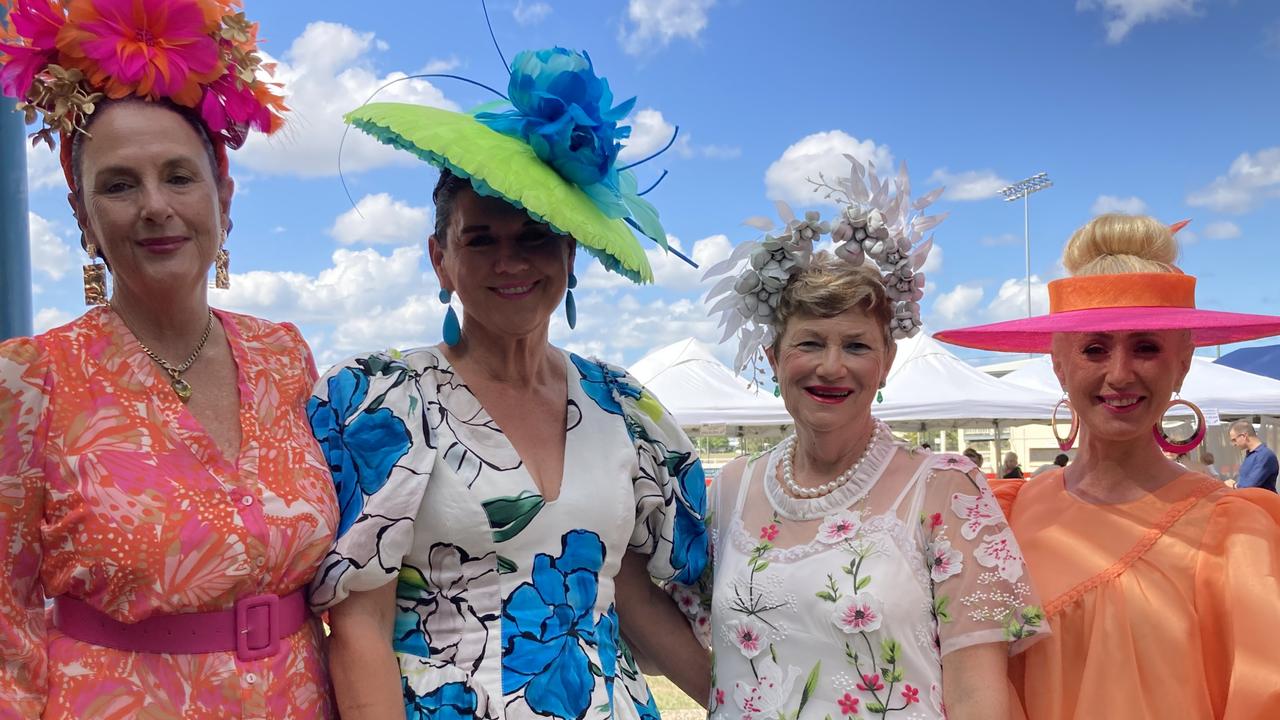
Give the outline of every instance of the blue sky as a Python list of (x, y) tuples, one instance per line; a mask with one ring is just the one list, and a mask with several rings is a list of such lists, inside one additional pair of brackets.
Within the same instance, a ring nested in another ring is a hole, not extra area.
[[(844, 169), (843, 151), (882, 164), (907, 160), (917, 194), (944, 183), (949, 190), (932, 209), (952, 213), (938, 230), (923, 313), (929, 330), (1025, 314), (1022, 207), (997, 198), (998, 187), (1044, 170), (1056, 185), (1031, 197), (1032, 287), (1036, 312), (1047, 308), (1043, 283), (1063, 274), (1057, 260), (1067, 236), (1097, 212), (1112, 209), (1194, 221), (1182, 234), (1182, 267), (1200, 278), (1200, 306), (1280, 315), (1275, 231), (1280, 224), (1280, 106), (1275, 79), (1280, 61), (1280, 7), (1263, 0), (1097, 0), (997, 3), (698, 0), (493, 0), (489, 6), (497, 37), (509, 59), (520, 49), (559, 45), (587, 50), (620, 99), (636, 95), (632, 159), (663, 144), (676, 123), (682, 136), (674, 149), (640, 169), (641, 182), (671, 172), (652, 195), (670, 236), (705, 267), (758, 233), (741, 221), (774, 213), (772, 199), (812, 203), (804, 177)], [(435, 171), (352, 133), (343, 156), (346, 182), (365, 217), (355, 215), (335, 172), (342, 113), (360, 104), (373, 89), (406, 73), (449, 71), (505, 88), (504, 69), (489, 39), (479, 2), (244, 2), (291, 93), (292, 119), (281, 136), (254, 140), (233, 156), (232, 290), (211, 292), (213, 304), (301, 325), (322, 366), (361, 350), (438, 342), (443, 311), (424, 250)], [(603, 273), (580, 255), (577, 330), (553, 320), (554, 343), (631, 364), (650, 349), (691, 335), (715, 344), (720, 334), (706, 315), (699, 273), (653, 251), (657, 285), (638, 289)], [(82, 313), (78, 240), (54, 157), (38, 149), (28, 153), (37, 331)], [(490, 99), (483, 92), (448, 79), (400, 83), (379, 97), (463, 109)], [(976, 362), (1001, 359), (962, 352)]]

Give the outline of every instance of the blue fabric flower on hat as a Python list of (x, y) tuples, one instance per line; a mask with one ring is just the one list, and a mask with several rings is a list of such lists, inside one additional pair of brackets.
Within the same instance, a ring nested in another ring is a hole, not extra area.
[(508, 92), (513, 109), (502, 113), (480, 112), (475, 118), (497, 132), (524, 139), (539, 157), (568, 181), (582, 188), (599, 205), (603, 200), (615, 210), (608, 215), (615, 218), (627, 215), (625, 204), (621, 201), (615, 161), (621, 148), (620, 141), (630, 136), (630, 126), (617, 124), (634, 108), (635, 97), (613, 107), (613, 95), (606, 80), (596, 75), (589, 55), (557, 47), (534, 51), (523, 51), (515, 57), (511, 68)]
[(537, 714), (560, 718), (582, 718), (590, 707), (596, 675), (606, 676), (605, 669), (593, 661), (592, 654), (603, 662), (616, 663), (616, 658), (603, 660), (599, 632), (609, 635), (604, 645), (612, 650), (616, 624), (607, 614), (596, 620), (594, 612), (599, 587), (598, 576), (604, 562), (605, 547), (596, 532), (575, 529), (562, 536), (562, 552), (558, 559), (542, 552), (535, 557), (530, 581), (521, 584), (504, 602), (502, 613), (503, 693), (507, 695), (523, 689), (526, 703)]
[(312, 396), (308, 403), (307, 411), (312, 433), (319, 443), (333, 477), (340, 510), (340, 518), (337, 534), (341, 537), (362, 513), (366, 497), (375, 493), (385, 485), (391, 470), (410, 448), (410, 437), (405, 424), (389, 409), (384, 407), (356, 412), (364, 403), (370, 387), (370, 377), (358, 369), (347, 367), (328, 378), (326, 397)]

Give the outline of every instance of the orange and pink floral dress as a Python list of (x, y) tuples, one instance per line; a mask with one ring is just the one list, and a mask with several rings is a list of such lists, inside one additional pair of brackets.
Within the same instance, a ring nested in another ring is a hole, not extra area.
[(46, 600), (65, 593), (122, 622), (138, 622), (153, 615), (227, 610), (241, 597), (271, 592), (282, 596), (307, 585), (334, 537), (338, 517), (330, 475), (310, 432), (304, 408), (317, 374), (310, 353), (295, 327), (216, 310), (237, 365), (242, 442), (238, 457), (228, 459), (171, 390), (166, 378), (114, 312), (98, 307), (71, 323), (41, 335), (0, 343), (0, 718), (234, 718), (307, 719), (332, 717), (319, 622), (313, 619), (282, 642), (280, 653), (262, 660), (240, 661), (234, 651), (202, 654), (133, 653), (83, 643), (60, 633), (47, 619)]

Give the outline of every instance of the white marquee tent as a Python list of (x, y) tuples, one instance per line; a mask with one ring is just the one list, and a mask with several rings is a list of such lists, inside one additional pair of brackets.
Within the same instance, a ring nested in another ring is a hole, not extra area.
[[(1280, 415), (1280, 381), (1218, 364), (1207, 358), (1196, 356), (1193, 361), (1180, 393), (1181, 397), (1196, 404), (1207, 413), (1215, 412), (1222, 417), (1234, 417), (1256, 415)], [(1061, 387), (1053, 371), (1050, 357), (1042, 356), (1027, 362), (1020, 368), (1002, 377), (999, 382), (1050, 393), (1061, 398)]]
[(921, 430), (927, 428), (1004, 426), (1046, 422), (1060, 395), (1038, 389), (1007, 385), (963, 361), (922, 331), (913, 338), (898, 341), (897, 355), (883, 392), (883, 402), (872, 405), (872, 413), (900, 430)]
[[(922, 332), (914, 338), (898, 341), (898, 352), (882, 395), (884, 401), (873, 404), (872, 413), (900, 430), (915, 431), (930, 428), (1009, 426), (1047, 420), (1059, 394), (1014, 386), (1010, 386), (970, 366)], [(713, 425), (738, 426), (778, 426), (792, 423), (781, 401), (767, 391), (757, 390), (714, 357), (709, 347), (696, 339), (688, 338), (653, 351), (630, 367), (630, 372), (662, 401), (683, 426)]]
[(743, 426), (778, 426), (791, 424), (791, 419), (781, 401), (768, 391), (756, 389), (716, 359), (707, 345), (693, 338), (687, 338), (651, 352), (629, 368), (632, 375), (649, 389), (685, 427), (708, 425)]

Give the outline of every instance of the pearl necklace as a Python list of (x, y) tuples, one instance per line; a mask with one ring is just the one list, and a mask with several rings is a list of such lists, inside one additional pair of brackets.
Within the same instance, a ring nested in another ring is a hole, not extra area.
[(857, 473), (869, 455), (871, 449), (877, 444), (881, 431), (880, 423), (875, 423), (874, 429), (859, 459), (849, 468), (833, 480), (813, 488), (801, 486), (794, 481), (793, 468), (797, 444), (797, 435), (792, 435), (784, 441), (782, 469), (782, 481), (787, 490), (792, 496), (800, 498), (815, 498), (827, 495), (847, 484)]

